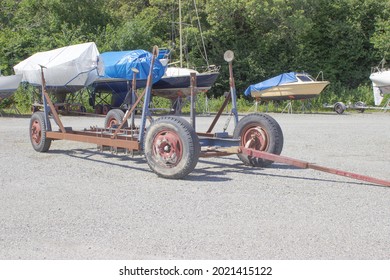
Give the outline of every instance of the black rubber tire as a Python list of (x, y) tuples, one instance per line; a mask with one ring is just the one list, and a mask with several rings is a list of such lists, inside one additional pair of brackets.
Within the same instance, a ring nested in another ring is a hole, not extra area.
[(144, 151), (147, 162), (150, 168), (160, 177), (172, 179), (180, 179), (186, 176), (193, 171), (198, 161), (200, 152), (200, 145), (198, 137), (192, 126), (185, 120), (181, 118), (172, 116), (164, 116), (154, 121), (148, 128), (146, 132), (144, 144)]
[[(245, 147), (247, 142), (253, 133), (256, 135), (255, 140), (249, 147), (258, 150), (278, 155), (282, 152), (284, 139), (282, 131), (280, 126), (274, 118), (266, 114), (253, 113), (242, 118), (238, 123), (233, 132), (233, 138), (240, 139), (240, 144)], [(246, 165), (258, 167), (266, 167), (272, 164), (274, 161), (265, 160), (260, 158), (256, 158), (243, 154), (238, 154), (239, 159)]]
[[(104, 126), (105, 128), (109, 128), (113, 126), (111, 125), (117, 125), (119, 126), (122, 122), (124, 115), (125, 115), (123, 111), (119, 109), (111, 109), (107, 114), (105, 118)], [(127, 128), (128, 126), (128, 124), (127, 119), (123, 126), (123, 128)]]
[(346, 109), (346, 108), (345, 104), (341, 102), (337, 102), (334, 106), (334, 111), (338, 114), (343, 114)]
[[(359, 101), (355, 103), (355, 107), (358, 107), (357, 111), (360, 113), (364, 113), (366, 105), (364, 102), (360, 101)], [(363, 108), (359, 108), (360, 107), (364, 107)]]
[(40, 152), (47, 152), (51, 146), (51, 142), (52, 140), (47, 138), (46, 136), (46, 132), (51, 130), (51, 125), (49, 120), (48, 124), (46, 128), (45, 117), (45, 116), (44, 112), (37, 111), (31, 116), (29, 130), (29, 134), (31, 143), (35, 151)]

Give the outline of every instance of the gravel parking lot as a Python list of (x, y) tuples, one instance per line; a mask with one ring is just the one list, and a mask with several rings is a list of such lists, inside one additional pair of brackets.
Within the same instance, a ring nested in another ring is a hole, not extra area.
[[(201, 159), (193, 172), (183, 180), (168, 180), (157, 177), (149, 168), (143, 157), (131, 157), (98, 152), (93, 144), (64, 141), (54, 141), (48, 153), (37, 153), (32, 148), (28, 137), (29, 117), (0, 117), (0, 259), (390, 259), (390, 188), (311, 170), (304, 170), (280, 164), (273, 164), (270, 168), (262, 169), (245, 167), (235, 156)], [(281, 125), (284, 135), (284, 148), (282, 154), (318, 164), (390, 180), (390, 113), (341, 114), (271, 114)], [(80, 129), (94, 125), (103, 126), (103, 118), (66, 116), (62, 118), (65, 125)], [(199, 117), (197, 121), (198, 131), (205, 131), (211, 121), (211, 117)], [(216, 127), (221, 131), (226, 119), (225, 115)]]

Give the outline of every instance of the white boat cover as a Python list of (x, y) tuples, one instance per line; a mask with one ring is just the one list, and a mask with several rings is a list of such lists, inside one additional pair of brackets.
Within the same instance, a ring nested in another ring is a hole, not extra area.
[(22, 81), (37, 86), (42, 85), (41, 66), (44, 66), (44, 74), (47, 87), (60, 91), (74, 92), (84, 87), (89, 85), (97, 79), (99, 75), (98, 69), (104, 69), (99, 65), (99, 52), (94, 42), (81, 44), (68, 46), (44, 52), (38, 52), (25, 60), (14, 66), (15, 73), (23, 75)]

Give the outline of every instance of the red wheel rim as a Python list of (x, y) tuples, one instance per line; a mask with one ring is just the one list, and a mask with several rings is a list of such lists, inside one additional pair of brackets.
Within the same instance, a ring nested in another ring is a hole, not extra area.
[(243, 134), (241, 141), (242, 145), (246, 147), (247, 148), (263, 151), (268, 147), (269, 139), (268, 135), (264, 129), (259, 126), (251, 126), (253, 127), (248, 127)]
[(31, 127), (31, 139), (32, 139), (34, 143), (39, 144), (41, 140), (41, 126), (39, 121), (38, 120), (34, 120)]
[(107, 126), (106, 128), (110, 128), (114, 126), (119, 124), (117, 120), (113, 117), (112, 119), (111, 117), (108, 121)]
[(182, 157), (183, 153), (183, 148), (182, 142), (180, 138), (176, 133), (172, 131), (165, 130), (158, 133), (155, 137), (153, 141), (153, 155), (157, 160), (161, 164), (165, 166), (173, 167), (177, 165), (180, 161)]

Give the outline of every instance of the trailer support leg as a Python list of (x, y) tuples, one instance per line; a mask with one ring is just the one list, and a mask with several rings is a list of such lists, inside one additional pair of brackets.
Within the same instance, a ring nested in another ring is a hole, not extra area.
[(197, 91), (196, 89), (197, 85), (196, 73), (190, 73), (191, 81), (191, 100), (190, 117), (192, 126), (196, 131), (196, 111), (195, 102)]
[(47, 105), (49, 105), (50, 109), (51, 112), (55, 121), (59, 127), (62, 133), (66, 133), (66, 131), (61, 121), (53, 103), (52, 102), (46, 90), (46, 82), (43, 69), (46, 67), (42, 66), (41, 65), (41, 69), (42, 89), (42, 97), (44, 104), (46, 122), (47, 128), (48, 126), (48, 114)]

